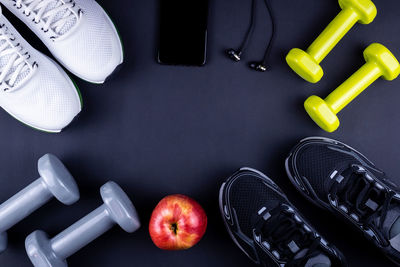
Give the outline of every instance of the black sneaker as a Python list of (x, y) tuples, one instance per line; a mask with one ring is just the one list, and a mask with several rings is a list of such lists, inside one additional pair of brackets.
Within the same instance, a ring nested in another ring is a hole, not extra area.
[(296, 266), (317, 267), (347, 266), (341, 253), (317, 233), (288, 200), (284, 194), (274, 182), (259, 171), (248, 168), (242, 168), (228, 179), (222, 186), (220, 190), (219, 203), (223, 219), (230, 235), (239, 248), (251, 259), (256, 263), (262, 266)]
[(292, 150), (286, 161), (286, 171), (291, 181), (300, 192), (313, 203), (352, 223), (394, 262), (400, 265), (400, 199), (399, 188), (387, 179), (384, 173), (378, 169), (362, 154), (349, 146), (335, 140), (319, 137), (312, 137), (303, 140)]

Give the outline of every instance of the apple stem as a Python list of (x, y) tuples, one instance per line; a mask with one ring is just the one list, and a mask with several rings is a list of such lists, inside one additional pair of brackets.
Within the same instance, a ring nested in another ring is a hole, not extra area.
[(173, 234), (177, 235), (178, 227), (177, 223), (172, 223), (171, 226), (171, 230), (175, 233)]

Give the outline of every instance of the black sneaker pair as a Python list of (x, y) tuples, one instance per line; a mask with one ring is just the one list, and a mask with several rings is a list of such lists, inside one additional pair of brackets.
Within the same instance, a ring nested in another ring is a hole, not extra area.
[[(400, 190), (396, 185), (389, 181), (383, 172), (379, 170), (364, 156), (353, 148), (334, 140), (320, 137), (303, 139), (291, 152), (286, 161), (286, 170), (291, 182), (309, 201), (352, 223), (359, 230), (394, 262), (400, 265)], [(278, 186), (264, 174), (251, 168), (242, 168), (231, 176), (220, 188), (219, 204), (224, 221), (230, 235), (237, 245), (256, 263), (262, 266), (295, 266), (318, 267), (348, 266), (342, 254), (336, 247), (329, 243), (310, 225), (290, 202)]]

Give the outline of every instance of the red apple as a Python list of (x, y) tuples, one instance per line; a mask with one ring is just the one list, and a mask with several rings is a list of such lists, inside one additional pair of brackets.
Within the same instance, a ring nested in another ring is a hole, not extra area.
[(168, 250), (182, 250), (190, 248), (200, 241), (206, 230), (207, 224), (207, 217), (205, 212), (201, 206), (195, 200), (183, 195), (171, 195), (162, 199), (155, 208), (150, 219), (149, 230), (151, 238), (155, 245), (161, 249)]

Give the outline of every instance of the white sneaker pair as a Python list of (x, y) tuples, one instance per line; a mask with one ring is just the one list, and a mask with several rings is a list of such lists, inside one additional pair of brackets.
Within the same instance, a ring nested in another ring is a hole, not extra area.
[[(104, 10), (93, 0), (0, 0), (0, 2), (25, 23), (43, 42), (58, 61), (67, 69), (78, 77), (93, 83), (103, 83), (107, 78), (123, 60), (122, 46), (116, 28)], [(81, 110), (82, 102), (78, 89), (60, 66), (48, 57), (36, 50), (24, 39), (1, 13), (0, 7), (0, 106), (17, 119), (27, 125), (37, 129), (49, 132), (59, 132), (70, 123)]]

